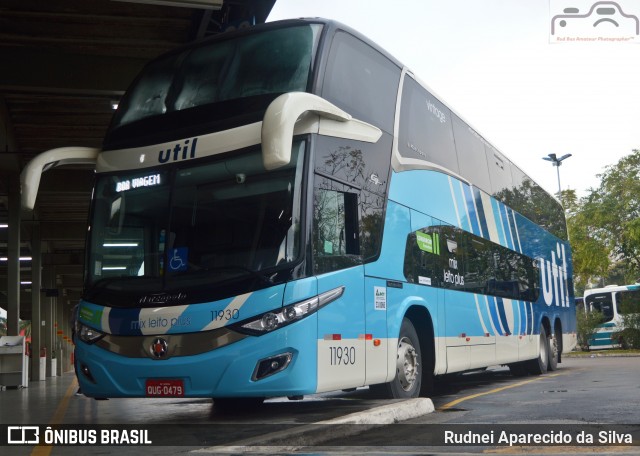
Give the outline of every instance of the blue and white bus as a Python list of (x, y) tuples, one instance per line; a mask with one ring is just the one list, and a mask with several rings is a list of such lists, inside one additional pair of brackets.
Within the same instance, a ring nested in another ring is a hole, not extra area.
[(585, 311), (590, 312), (596, 311), (602, 314), (602, 321), (598, 326), (597, 331), (589, 341), (589, 349), (602, 349), (619, 347), (623, 345), (623, 340), (621, 340), (619, 334), (624, 328), (624, 322), (623, 318), (626, 306), (637, 308), (640, 304), (640, 283), (628, 285), (612, 285), (601, 288), (587, 289), (584, 294)]
[(64, 147), (39, 155), (23, 173), (23, 205), (33, 207), (41, 172), (51, 166), (78, 161), (96, 161), (96, 175), (88, 231), (85, 290), (80, 305), (76, 359), (82, 391), (89, 397), (211, 397), (223, 405), (236, 399), (295, 396), (367, 385), (391, 398), (413, 397), (428, 393), (435, 376), (506, 364), (515, 372), (539, 374), (556, 369), (562, 354), (576, 345), (571, 256), (562, 206), (430, 91), (410, 70), (357, 32), (332, 21), (314, 19), (276, 22), (222, 35), (178, 49), (149, 63), (123, 97), (100, 150)]

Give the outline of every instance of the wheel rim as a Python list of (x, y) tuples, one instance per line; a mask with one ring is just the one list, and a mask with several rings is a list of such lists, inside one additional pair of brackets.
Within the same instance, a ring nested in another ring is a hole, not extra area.
[(556, 338), (553, 336), (550, 340), (550, 355), (552, 360), (556, 360), (558, 356), (558, 351), (559, 351)]
[(398, 342), (397, 373), (398, 379), (403, 390), (410, 391), (414, 386), (417, 380), (418, 374), (418, 355), (414, 347), (409, 339), (404, 337)]
[(548, 355), (547, 350), (548, 345), (547, 342), (546, 337), (545, 335), (541, 333), (540, 336), (540, 359), (543, 365), (543, 366), (547, 366)]

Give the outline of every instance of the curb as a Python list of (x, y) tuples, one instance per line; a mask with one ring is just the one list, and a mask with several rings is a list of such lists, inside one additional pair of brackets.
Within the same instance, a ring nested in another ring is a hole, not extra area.
[(582, 359), (601, 358), (628, 357), (640, 357), (640, 353), (605, 353), (589, 352), (578, 354), (563, 354), (563, 357), (570, 359)]
[(353, 436), (379, 426), (392, 424), (426, 415), (435, 411), (433, 403), (430, 398), (416, 398), (396, 402), (350, 414), (337, 418), (299, 426), (265, 435), (234, 442), (230, 445), (209, 447), (193, 451), (193, 453), (248, 453), (280, 452), (293, 451), (302, 447), (318, 445), (330, 440)]
[(435, 411), (432, 400), (428, 398), (415, 398), (373, 408), (365, 411), (349, 414), (342, 417), (324, 421), (317, 422), (316, 424), (362, 424), (383, 425), (396, 423), (421, 416)]

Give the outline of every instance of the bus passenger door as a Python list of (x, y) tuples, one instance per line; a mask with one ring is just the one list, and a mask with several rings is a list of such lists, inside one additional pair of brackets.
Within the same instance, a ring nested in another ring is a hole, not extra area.
[(314, 196), (314, 232), (313, 236), (314, 268), (318, 282), (318, 290), (319, 294), (344, 286), (344, 294), (318, 311), (318, 352), (317, 356), (318, 380), (317, 392), (364, 386), (366, 365), (365, 342), (364, 288), (364, 269), (359, 252), (357, 194), (347, 191), (340, 185), (325, 181), (324, 184), (332, 188), (316, 188)]

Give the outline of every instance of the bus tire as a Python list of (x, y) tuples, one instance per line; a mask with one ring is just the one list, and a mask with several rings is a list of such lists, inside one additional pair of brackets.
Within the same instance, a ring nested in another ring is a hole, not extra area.
[(556, 337), (549, 337), (548, 340), (548, 345), (549, 349), (548, 354), (548, 371), (555, 371), (558, 369), (559, 355), (559, 349)]
[(546, 330), (542, 324), (540, 328), (539, 343), (540, 345), (539, 349), (539, 353), (538, 358), (527, 361), (527, 369), (531, 375), (540, 375), (546, 373), (548, 369), (549, 359), (549, 340), (547, 337)]
[(392, 399), (418, 398), (421, 392), (422, 374), (422, 361), (420, 343), (417, 333), (410, 319), (404, 318), (401, 325), (398, 341), (396, 360), (396, 373), (394, 379), (388, 383), (377, 385), (373, 385), (370, 389), (377, 396)]

